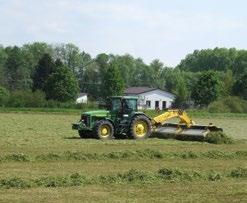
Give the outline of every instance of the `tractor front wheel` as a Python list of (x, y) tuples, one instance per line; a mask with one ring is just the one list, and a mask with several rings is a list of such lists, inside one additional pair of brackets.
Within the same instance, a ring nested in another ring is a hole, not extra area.
[(102, 121), (98, 121), (95, 125), (94, 129), (94, 133), (96, 136), (96, 138), (104, 140), (108, 140), (113, 138), (114, 132), (114, 128), (111, 122), (107, 120), (100, 120)]
[(86, 138), (86, 132), (82, 130), (79, 130), (78, 132), (79, 136), (83, 139), (84, 138)]
[(136, 116), (132, 121), (130, 125), (130, 130), (129, 134), (131, 138), (136, 139), (145, 139), (149, 137), (151, 133), (151, 123), (149, 119), (145, 116), (141, 115), (140, 116)]

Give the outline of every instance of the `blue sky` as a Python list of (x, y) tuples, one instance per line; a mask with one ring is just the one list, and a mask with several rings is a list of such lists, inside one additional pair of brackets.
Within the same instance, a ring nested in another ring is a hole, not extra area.
[(0, 0), (0, 44), (6, 45), (21, 45), (25, 43), (37, 41), (44, 41), (50, 43), (73, 43), (94, 56), (103, 52), (117, 54), (122, 54), (129, 53), (137, 57), (141, 57), (147, 63), (156, 58), (160, 59), (166, 65), (173, 66), (179, 63), (186, 55), (196, 49), (201, 49), (219, 47), (235, 47), (239, 49), (247, 49), (247, 1), (241, 0), (147, 0), (55, 0), (46, 1), (30, 0)]

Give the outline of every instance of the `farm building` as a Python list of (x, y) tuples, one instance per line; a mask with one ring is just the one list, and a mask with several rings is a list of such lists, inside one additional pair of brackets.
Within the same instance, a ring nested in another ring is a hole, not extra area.
[(171, 93), (167, 92), (157, 88), (143, 87), (130, 87), (125, 90), (125, 95), (132, 96), (138, 96), (138, 108), (143, 109), (141, 108), (154, 109), (158, 109), (156, 108), (163, 109), (170, 108), (175, 99), (175, 95)]
[(76, 104), (87, 103), (88, 99), (88, 97), (87, 93), (80, 93), (77, 98), (76, 100)]

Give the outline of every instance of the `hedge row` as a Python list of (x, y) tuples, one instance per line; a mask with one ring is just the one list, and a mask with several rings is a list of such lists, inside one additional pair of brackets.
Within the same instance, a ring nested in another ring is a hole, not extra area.
[(93, 109), (98, 107), (96, 103), (92, 102), (88, 102), (87, 104), (76, 104), (75, 101), (68, 102), (64, 103), (58, 101), (50, 100), (46, 100), (44, 92), (40, 91), (30, 92), (32, 91), (15, 91), (11, 93), (10, 93), (3, 88), (0, 87), (0, 106), (5, 107), (29, 107), (50, 108), (68, 108), (89, 109)]

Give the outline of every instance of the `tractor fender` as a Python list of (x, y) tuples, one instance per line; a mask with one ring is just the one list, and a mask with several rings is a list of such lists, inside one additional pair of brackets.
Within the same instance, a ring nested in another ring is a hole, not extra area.
[(135, 112), (131, 117), (130, 121), (132, 121), (136, 116), (140, 116), (141, 115), (147, 117), (151, 122), (152, 119), (144, 113), (142, 112)]
[(110, 122), (111, 122), (111, 123), (113, 126), (115, 130), (115, 123), (113, 122), (114, 121), (109, 118), (106, 118), (104, 119)]

